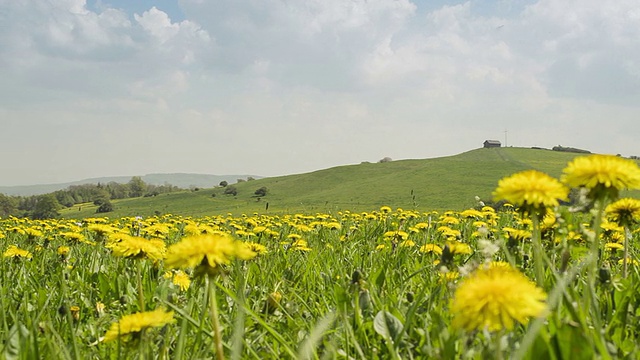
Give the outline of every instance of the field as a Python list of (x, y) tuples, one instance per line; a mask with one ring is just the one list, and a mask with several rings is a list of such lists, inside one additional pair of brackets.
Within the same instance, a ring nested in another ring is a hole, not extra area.
[[(309, 173), (261, 179), (233, 184), (238, 190), (238, 196), (223, 195), (223, 188), (211, 188), (160, 195), (155, 197), (114, 200), (115, 211), (105, 215), (115, 218), (127, 216), (149, 216), (167, 214), (188, 216), (223, 215), (231, 213), (237, 216), (257, 212), (261, 214), (324, 213), (334, 213), (347, 209), (356, 212), (370, 211), (390, 204), (397, 207), (425, 212), (435, 210), (441, 211), (452, 210), (460, 211), (476, 205), (475, 196), (488, 201), (499, 179), (515, 172), (527, 169), (536, 169), (558, 177), (563, 167), (578, 154), (546, 150), (522, 148), (481, 148), (453, 156), (430, 159), (401, 160), (384, 163), (369, 163), (341, 166)], [(66, 218), (81, 218), (95, 216), (96, 207), (90, 203), (63, 210), (62, 215)], [(260, 198), (254, 195), (255, 190), (264, 186), (269, 190), (267, 196)]]
[[(569, 192), (559, 181), (526, 171), (521, 157), (506, 161), (514, 172), (503, 182), (490, 185), (512, 203), (497, 210), (479, 203), (455, 211), (403, 209), (384, 205), (363, 210), (203, 215), (174, 214), (46, 220), (0, 219), (1, 282), (0, 291), (0, 354), (7, 359), (277, 359), (281, 358), (312, 359), (548, 359), (639, 358), (639, 312), (638, 224), (640, 205), (635, 199), (616, 201), (619, 189), (640, 187), (640, 172), (636, 163), (612, 157), (606, 171), (596, 168), (593, 178), (609, 180), (610, 184), (589, 181), (580, 167), (565, 181), (585, 181), (582, 201), (569, 206), (558, 205), (554, 195)], [(543, 162), (536, 167), (558, 177), (564, 165)], [(401, 166), (407, 178), (418, 161), (405, 161), (387, 176), (397, 176)], [(514, 158), (518, 150), (490, 153), (502, 159)], [(324, 180), (344, 184), (350, 181), (333, 173)], [(478, 164), (485, 155), (480, 158), (466, 158), (460, 162)], [(357, 164), (364, 170), (389, 164)], [(281, 179), (268, 179), (271, 186), (291, 179)]]

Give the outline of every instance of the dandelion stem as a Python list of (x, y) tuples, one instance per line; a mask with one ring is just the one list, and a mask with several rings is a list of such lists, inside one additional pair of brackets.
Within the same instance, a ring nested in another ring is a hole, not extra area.
[(631, 239), (631, 233), (628, 227), (625, 224), (624, 229), (624, 239), (623, 260), (623, 278), (627, 279), (628, 269), (628, 252), (629, 242)]
[(145, 305), (143, 288), (142, 279), (142, 260), (140, 259), (136, 259), (137, 267), (137, 271), (138, 293), (138, 300), (139, 304), (140, 312), (144, 312), (145, 310)]
[(543, 250), (541, 241), (541, 237), (540, 224), (539, 214), (535, 213), (532, 217), (533, 225), (532, 237), (533, 247), (533, 258), (536, 280), (537, 285), (541, 288), (544, 288), (544, 272), (544, 261)]
[(210, 314), (214, 335), (214, 348), (216, 355), (216, 360), (223, 360), (225, 359), (220, 327), (218, 316), (218, 311), (215, 286), (215, 283), (211, 276), (207, 277), (208, 285), (210, 308)]

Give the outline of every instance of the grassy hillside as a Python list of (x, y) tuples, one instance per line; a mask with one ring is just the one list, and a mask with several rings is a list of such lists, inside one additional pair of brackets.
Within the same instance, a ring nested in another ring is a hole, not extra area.
[[(223, 188), (213, 188), (161, 195), (153, 198), (129, 199), (113, 202), (117, 210), (107, 215), (111, 217), (162, 214), (173, 214), (190, 216), (231, 213), (302, 213), (333, 212), (342, 210), (369, 211), (384, 205), (408, 209), (429, 210), (461, 210), (475, 205), (475, 196), (485, 199), (490, 199), (499, 179), (515, 172), (533, 168), (558, 177), (568, 162), (580, 154), (538, 149), (518, 148), (481, 148), (453, 156), (419, 160), (403, 160), (384, 163), (366, 163), (330, 168), (309, 173), (261, 179), (234, 184), (238, 191), (238, 196), (222, 195)], [(76, 218), (96, 216), (93, 204), (65, 210), (63, 216)], [(253, 193), (262, 186), (268, 187), (268, 195), (259, 199)]]

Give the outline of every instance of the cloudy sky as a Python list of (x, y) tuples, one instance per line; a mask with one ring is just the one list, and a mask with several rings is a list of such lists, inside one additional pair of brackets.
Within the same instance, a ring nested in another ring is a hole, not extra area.
[(605, 153), (640, 156), (640, 3), (636, 0), (236, 0), (0, 0), (0, 186), (64, 182), (94, 177), (174, 172), (273, 176), (304, 172), (389, 157), (393, 159), (428, 158), (453, 155), (482, 146), (484, 139), (496, 139), (513, 146), (570, 146)]

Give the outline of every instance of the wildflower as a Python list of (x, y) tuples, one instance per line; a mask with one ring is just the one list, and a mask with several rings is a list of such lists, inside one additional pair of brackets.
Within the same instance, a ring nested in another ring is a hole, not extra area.
[(174, 321), (173, 315), (173, 311), (166, 312), (161, 308), (153, 311), (137, 313), (124, 316), (117, 322), (113, 323), (103, 338), (104, 343), (120, 338), (126, 341), (130, 335), (138, 335), (147, 329), (155, 327), (161, 327)]
[(557, 180), (546, 174), (536, 170), (528, 170), (514, 174), (499, 181), (497, 189), (493, 193), (495, 200), (505, 200), (520, 207), (524, 212), (531, 213), (529, 212), (541, 213), (545, 208), (559, 206), (559, 200), (566, 200), (568, 195), (569, 190)]
[(196, 268), (196, 274), (203, 272), (211, 276), (218, 273), (220, 266), (228, 264), (235, 257), (245, 260), (255, 257), (256, 253), (248, 250), (244, 244), (233, 239), (230, 235), (222, 233), (215, 233), (196, 236), (185, 237), (180, 242), (169, 247), (165, 262), (168, 268)]
[(281, 299), (282, 299), (282, 295), (280, 292), (276, 291), (268, 295), (264, 305), (263, 312), (264, 313), (268, 314), (272, 314), (277, 310), (280, 305)]
[(64, 232), (59, 234), (67, 240), (73, 242), (79, 242), (86, 243), (91, 245), (95, 245), (96, 244), (92, 242), (87, 240), (85, 236), (82, 233), (70, 231), (71, 232)]
[(640, 200), (629, 198), (623, 198), (607, 206), (606, 210), (607, 218), (621, 226), (629, 226), (640, 220)]
[(80, 309), (79, 307), (74, 305), (69, 308), (70, 312), (72, 316), (75, 321), (78, 321), (80, 317)]
[(447, 248), (448, 247), (451, 254), (470, 254), (473, 252), (471, 248), (468, 244), (457, 241), (450, 241), (446, 243)]
[(574, 187), (583, 187), (589, 189), (589, 197), (593, 199), (605, 198), (614, 199), (618, 196), (619, 190), (626, 189), (636, 189), (640, 188), (640, 169), (635, 161), (611, 155), (588, 155), (574, 158), (563, 171), (562, 181), (569, 186)]
[(172, 282), (173, 284), (179, 286), (182, 291), (186, 291), (189, 288), (191, 281), (188, 275), (182, 271), (178, 270), (174, 275), (173, 273)]
[(162, 240), (158, 239), (148, 239), (137, 237), (130, 236), (121, 238), (121, 241), (111, 242), (105, 246), (112, 250), (113, 255), (121, 257), (139, 258), (143, 258), (145, 257), (155, 261), (163, 259), (165, 254), (166, 246)]
[(39, 230), (34, 228), (25, 228), (25, 232), (29, 239), (34, 239), (43, 236), (43, 232)]
[(291, 248), (292, 250), (305, 251), (311, 251), (311, 248), (308, 247), (308, 244), (306, 240), (302, 239), (297, 239), (291, 244)]
[(105, 304), (101, 302), (97, 302), (95, 306), (96, 310), (96, 313), (99, 318), (105, 314)]
[(380, 208), (380, 212), (384, 214), (387, 214), (391, 212), (392, 211), (391, 207), (387, 206), (383, 206)]
[(404, 231), (400, 230), (397, 230), (393, 231), (388, 231), (383, 234), (383, 235), (386, 240), (398, 241), (399, 240), (405, 240), (408, 238), (408, 234)]
[(456, 280), (460, 277), (460, 274), (458, 272), (454, 271), (448, 271), (444, 272), (439, 272), (439, 276), (441, 281), (446, 283), (447, 282), (452, 282)]
[(435, 244), (426, 244), (422, 246), (421, 246), (419, 250), (420, 252), (429, 253), (434, 253), (440, 255), (442, 254), (442, 248), (439, 246)]
[(246, 247), (251, 251), (257, 254), (258, 255), (263, 255), (267, 253), (268, 251), (266, 247), (264, 245), (253, 242), (245, 242), (242, 244)]
[(619, 243), (609, 242), (604, 245), (605, 249), (609, 249), (613, 251), (618, 250), (622, 250), (624, 249), (624, 245)]
[(503, 266), (484, 266), (475, 271), (461, 283), (455, 292), (451, 305), (451, 310), (454, 314), (453, 327), (469, 331), (486, 329), (490, 331), (495, 331), (503, 329), (511, 330), (516, 323), (527, 324), (530, 318), (543, 316), (546, 311), (545, 299), (547, 295), (525, 276), (514, 268)]
[(10, 245), (5, 252), (4, 251), (3, 257), (12, 258), (26, 258), (31, 259), (32, 255), (29, 251), (21, 249), (14, 245)]
[(68, 255), (70, 251), (70, 247), (66, 246), (59, 246), (57, 250), (57, 254), (64, 258)]

